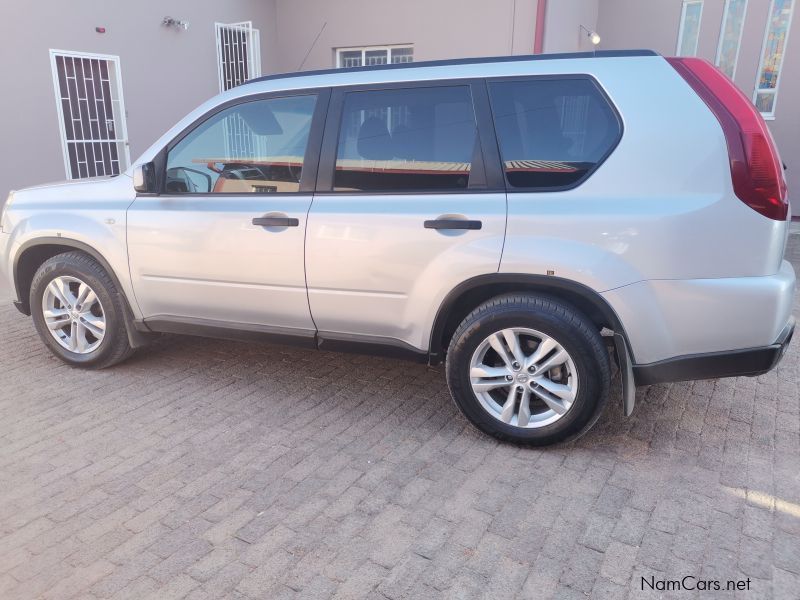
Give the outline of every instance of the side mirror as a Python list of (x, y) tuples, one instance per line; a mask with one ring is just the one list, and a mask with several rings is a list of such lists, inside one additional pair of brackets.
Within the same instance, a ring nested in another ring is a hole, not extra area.
[(152, 193), (156, 191), (155, 178), (155, 169), (153, 163), (147, 163), (138, 165), (134, 168), (133, 179), (134, 188), (137, 192), (146, 193)]

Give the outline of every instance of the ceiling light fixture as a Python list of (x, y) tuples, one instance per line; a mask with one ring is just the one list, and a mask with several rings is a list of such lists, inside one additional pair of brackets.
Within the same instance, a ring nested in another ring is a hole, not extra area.
[(165, 17), (162, 21), (162, 25), (168, 27), (173, 27), (177, 29), (188, 30), (189, 26), (188, 21), (184, 21), (172, 18), (173, 17)]

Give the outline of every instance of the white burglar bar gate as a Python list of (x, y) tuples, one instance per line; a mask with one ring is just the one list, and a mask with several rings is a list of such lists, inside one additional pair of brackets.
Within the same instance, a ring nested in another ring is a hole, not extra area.
[[(229, 24), (215, 23), (220, 92), (225, 91), (261, 75), (260, 52), (260, 34), (258, 29), (253, 29), (251, 21)], [(251, 158), (263, 155), (263, 149), (242, 118), (238, 115), (232, 114), (223, 121), (226, 157)]]
[(258, 29), (253, 29), (251, 20), (246, 22), (227, 24), (215, 23), (219, 81), (220, 91), (225, 91), (261, 75), (260, 50), (260, 34)]
[(66, 175), (68, 179), (74, 179), (118, 174), (129, 166), (130, 160), (118, 57), (57, 50), (50, 50), (50, 55)]

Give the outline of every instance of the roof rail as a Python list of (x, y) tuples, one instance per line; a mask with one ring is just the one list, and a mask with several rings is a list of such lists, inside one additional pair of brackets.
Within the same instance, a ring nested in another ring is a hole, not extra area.
[(255, 78), (247, 81), (243, 85), (264, 81), (276, 80), (289, 78), (352, 72), (375, 71), (474, 64), (489, 64), (494, 63), (587, 58), (660, 56), (656, 51), (641, 49), (639, 50), (607, 50), (591, 52), (558, 53), (546, 54), (485, 57), (425, 61), (406, 63), (314, 70), (275, 74)]

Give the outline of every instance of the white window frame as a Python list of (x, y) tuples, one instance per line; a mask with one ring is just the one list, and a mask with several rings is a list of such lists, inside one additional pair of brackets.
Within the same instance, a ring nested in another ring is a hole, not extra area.
[[(225, 23), (215, 22), (214, 26), (215, 30), (216, 50), (219, 87), (220, 93), (247, 81), (261, 76), (261, 57), (260, 30), (252, 26), (252, 20), (235, 23)], [(224, 30), (232, 30), (247, 36), (249, 50), (246, 62), (247, 76), (242, 82), (237, 83), (229, 88), (225, 87), (226, 83), (223, 62), (222, 42), (226, 34)]]
[[(114, 122), (115, 132), (121, 132), (112, 142), (122, 145), (123, 152), (119, 154), (119, 168), (121, 173), (128, 169), (131, 163), (130, 158), (129, 140), (127, 129), (127, 112), (125, 108), (120, 61), (119, 56), (57, 49), (50, 48), (49, 52), (53, 85), (54, 97), (57, 109), (59, 128), (66, 178), (70, 180), (77, 179), (72, 177), (72, 171), (69, 158), (69, 151), (61, 97), (56, 58), (57, 56), (101, 60), (113, 62), (116, 76), (116, 84), (119, 107), (119, 123)], [(113, 140), (96, 140), (106, 143)], [(89, 142), (94, 140), (84, 140)]]
[(761, 112), (762, 116), (765, 120), (774, 120), (779, 88), (782, 79), (781, 74), (783, 62), (789, 42), (795, 7), (797, 3), (796, 0), (792, 0), (786, 33), (784, 48), (779, 64), (777, 65), (778, 79), (776, 86), (773, 90), (759, 90), (759, 83), (764, 65), (764, 52), (766, 48), (772, 19), (772, 15), (774, 8), (775, 0), (771, 0), (760, 53), (759, 64), (757, 70), (752, 100), (755, 105), (759, 93), (768, 93), (771, 91), (773, 96), (772, 111), (768, 113)]
[(361, 46), (336, 48), (335, 64), (336, 68), (343, 68), (342, 63), (342, 53), (345, 52), (361, 51), (362, 66), (366, 66), (366, 52), (371, 51), (376, 51), (385, 50), (387, 53), (387, 64), (391, 64), (391, 49), (410, 49), (413, 51), (414, 47), (413, 44), (395, 44), (393, 45), (371, 46)]
[[(747, 12), (749, 4), (749, 0), (744, 0), (744, 7), (741, 20), (737, 34), (737, 44), (732, 71), (730, 76), (733, 80), (737, 68), (744, 26), (747, 16)], [(718, 44), (715, 61), (715, 65), (719, 67), (721, 58), (727, 19), (729, 14), (729, 9), (731, 0), (725, 0), (724, 9), (721, 24)]]
[[(702, 25), (702, 17), (704, 5), (703, 0), (684, 0), (682, 5), (679, 29), (676, 48), (676, 55), (681, 56), (696, 56), (700, 37), (700, 29)], [(686, 18), (687, 6), (696, 4), (700, 4), (700, 13), (698, 19), (698, 33), (693, 52), (691, 55), (684, 55), (680, 52), (683, 40), (685, 23)]]

